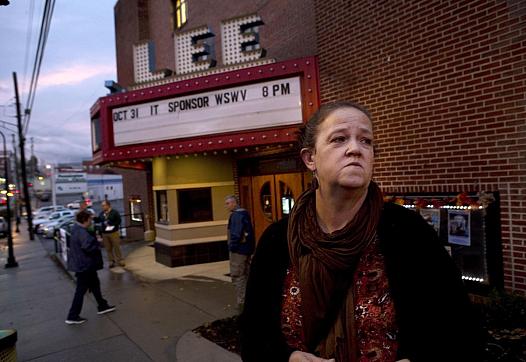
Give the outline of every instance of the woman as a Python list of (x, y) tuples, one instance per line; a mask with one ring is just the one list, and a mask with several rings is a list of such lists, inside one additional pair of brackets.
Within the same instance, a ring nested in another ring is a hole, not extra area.
[(271, 225), (262, 236), (253, 260), (247, 289), (245, 309), (241, 317), (242, 356), (245, 361), (324, 361), (334, 359), (338, 361), (481, 361), (480, 335), (458, 271), (434, 232), (418, 214), (393, 204), (384, 204), (381, 191), (372, 180), (374, 157), (373, 127), (371, 116), (362, 106), (349, 102), (336, 102), (322, 107), (306, 124), (300, 135), (301, 157), (307, 168), (314, 173), (313, 187), (300, 196), (289, 218)]

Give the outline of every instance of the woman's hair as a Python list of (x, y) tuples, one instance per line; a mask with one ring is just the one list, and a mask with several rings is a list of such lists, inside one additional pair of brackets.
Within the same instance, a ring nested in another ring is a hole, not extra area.
[(300, 128), (298, 138), (298, 145), (300, 150), (303, 148), (314, 148), (315, 143), (318, 132), (318, 126), (333, 112), (339, 109), (346, 108), (353, 108), (358, 110), (365, 114), (372, 123), (372, 114), (369, 112), (367, 108), (357, 103), (350, 101), (335, 101), (337, 102), (328, 103), (321, 106), (316, 112), (307, 122), (307, 123)]
[(91, 213), (87, 211), (83, 210), (79, 212), (78, 212), (76, 216), (76, 220), (77, 222), (82, 224), (92, 217)]

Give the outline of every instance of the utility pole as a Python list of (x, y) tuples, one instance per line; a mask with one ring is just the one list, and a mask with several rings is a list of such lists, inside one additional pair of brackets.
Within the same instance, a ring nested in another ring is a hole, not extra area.
[(31, 151), (30, 162), (30, 176), (33, 180), (35, 178), (36, 170), (36, 166), (34, 156), (34, 138), (32, 137), (30, 138), (31, 144), (31, 148), (30, 146)]
[(10, 205), (9, 194), (9, 175), (7, 153), (6, 139), (4, 133), (0, 131), (0, 135), (3, 141), (4, 164), (5, 180), (6, 205), (7, 218), (7, 233), (8, 251), (8, 255), (7, 262), (4, 267), (7, 268), (18, 267), (18, 263), (17, 263), (14, 255), (14, 251), (12, 235), (12, 226)]
[(55, 165), (53, 164), (48, 164), (47, 166), (46, 164), (46, 169), (49, 169), (50, 171), (51, 186), (52, 196), (52, 205), (55, 206), (56, 204), (56, 194), (55, 177)]
[(14, 153), (15, 163), (15, 174), (14, 172), (16, 183), (15, 181), (16, 188), (18, 192), (16, 196), (15, 197), (15, 205), (16, 227), (15, 232), (18, 233), (20, 232), (19, 228), (20, 222), (20, 216), (21, 212), (20, 207), (20, 181), (19, 168), (17, 152), (16, 141), (15, 134), (12, 134), (12, 140)]
[(27, 216), (28, 224), (28, 229), (31, 242), (34, 240), (33, 226), (32, 217), (32, 213), (29, 194), (26, 168), (24, 144), (25, 142), (23, 132), (20, 108), (20, 103), (18, 89), (17, 77), (16, 72), (13, 72), (13, 76), (15, 91), (16, 102), (17, 118), (18, 131), (20, 148), (21, 156), (21, 165), (22, 179), (24, 194), (24, 198)]

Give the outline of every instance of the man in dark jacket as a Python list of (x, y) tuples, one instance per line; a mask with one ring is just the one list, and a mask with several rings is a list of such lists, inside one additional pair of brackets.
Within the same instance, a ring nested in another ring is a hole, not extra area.
[(104, 246), (107, 252), (108, 258), (110, 263), (109, 267), (111, 268), (115, 267), (117, 262), (121, 266), (125, 266), (125, 265), (120, 246), (120, 232), (119, 232), (121, 221), (121, 217), (118, 211), (111, 207), (111, 203), (107, 200), (102, 202), (102, 208), (103, 210), (95, 221), (103, 224), (102, 225), (101, 230)]
[(238, 309), (242, 310), (244, 304), (245, 292), (249, 269), (250, 257), (254, 250), (255, 242), (253, 229), (250, 216), (247, 210), (239, 207), (236, 197), (232, 195), (225, 197), (225, 206), (227, 210), (231, 212), (228, 224), (228, 244), (230, 260), (230, 272), (233, 283), (236, 289)]
[(82, 309), (84, 294), (89, 290), (92, 292), (98, 304), (98, 314), (104, 314), (115, 310), (115, 306), (111, 306), (102, 296), (100, 288), (100, 283), (97, 273), (103, 266), (102, 256), (98, 242), (95, 236), (87, 230), (92, 223), (92, 215), (86, 210), (79, 212), (76, 216), (76, 223), (73, 225), (71, 233), (70, 244), (68, 251), (68, 270), (76, 272), (77, 284), (74, 298), (65, 323), (70, 325), (83, 323), (87, 320), (79, 315)]

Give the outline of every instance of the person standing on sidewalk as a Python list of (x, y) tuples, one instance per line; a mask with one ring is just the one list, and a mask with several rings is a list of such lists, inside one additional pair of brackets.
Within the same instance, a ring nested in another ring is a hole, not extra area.
[(103, 268), (103, 262), (99, 244), (96, 237), (88, 231), (92, 221), (92, 215), (85, 210), (80, 212), (76, 216), (76, 222), (73, 226), (71, 233), (70, 246), (68, 252), (68, 270), (76, 273), (77, 283), (73, 301), (65, 323), (71, 325), (84, 323), (87, 319), (80, 316), (83, 304), (84, 295), (89, 290), (93, 293), (98, 305), (98, 314), (104, 314), (115, 310), (115, 306), (111, 306), (102, 296), (97, 271)]
[(225, 197), (225, 206), (227, 210), (231, 212), (228, 224), (228, 243), (230, 263), (230, 272), (232, 280), (236, 290), (238, 308), (242, 310), (244, 304), (246, 284), (247, 283), (250, 259), (251, 254), (253, 253), (255, 244), (253, 228), (248, 211), (239, 207), (236, 197), (232, 195)]
[(121, 267), (125, 266), (124, 260), (122, 256), (120, 245), (120, 236), (119, 232), (121, 220), (121, 217), (118, 211), (113, 209), (110, 202), (107, 200), (102, 201), (102, 211), (96, 221), (102, 224), (101, 232), (104, 246), (107, 252), (108, 258), (110, 263), (109, 267), (111, 268), (115, 267), (117, 262)]

